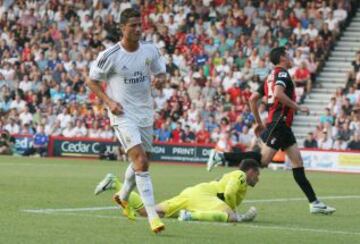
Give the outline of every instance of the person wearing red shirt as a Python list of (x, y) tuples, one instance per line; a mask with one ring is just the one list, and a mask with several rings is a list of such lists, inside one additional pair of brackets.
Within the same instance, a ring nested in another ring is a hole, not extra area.
[(233, 103), (235, 103), (235, 102), (237, 98), (237, 97), (241, 97), (242, 96), (242, 92), (240, 88), (238, 83), (235, 83), (234, 86), (233, 86), (226, 91), (230, 94), (232, 104)]
[(297, 19), (294, 11), (292, 11), (289, 16), (288, 21), (289, 21), (289, 25), (293, 28), (296, 28), (299, 22), (299, 20)]
[(206, 144), (210, 142), (210, 134), (206, 129), (205, 123), (203, 121), (201, 124), (201, 128), (196, 134), (196, 143), (201, 144)]
[(310, 92), (311, 88), (311, 84), (310, 73), (305, 62), (302, 62), (300, 66), (300, 67), (297, 68), (294, 75), (294, 80), (295, 82), (298, 87), (304, 87), (306, 88), (306, 92)]
[(179, 122), (177, 122), (176, 127), (171, 133), (171, 142), (179, 143), (182, 142), (182, 141), (181, 136), (182, 138), (183, 130), (181, 129), (181, 125), (183, 125)]
[(235, 122), (238, 115), (237, 110), (236, 112), (236, 107), (234, 106), (232, 106), (231, 109), (227, 114), (228, 117), (230, 122), (233, 123)]

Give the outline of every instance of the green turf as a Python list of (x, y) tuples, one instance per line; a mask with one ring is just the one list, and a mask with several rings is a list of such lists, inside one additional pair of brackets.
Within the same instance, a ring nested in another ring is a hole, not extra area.
[[(173, 220), (164, 220), (167, 229), (162, 235), (156, 236), (150, 232), (146, 221), (142, 218), (132, 223), (120, 216), (119, 210), (84, 211), (41, 213), (31, 213), (22, 211), (26, 209), (105, 207), (112, 205), (110, 192), (97, 196), (92, 195), (95, 185), (107, 172), (114, 172), (122, 175), (126, 166), (124, 163), (104, 162), (92, 160), (51, 159), (4, 157), (0, 157), (0, 243), (168, 243), (172, 244), (179, 243), (307, 243), (360, 243), (360, 179), (359, 175), (320, 173), (307, 173), (319, 196), (342, 196), (346, 195), (357, 196), (350, 199), (330, 199), (325, 201), (338, 209), (333, 216), (314, 216), (309, 214), (306, 200), (295, 201), (244, 203), (239, 210), (244, 210), (253, 204), (258, 210), (258, 218), (252, 224), (240, 224), (184, 223)], [(210, 173), (205, 171), (205, 167), (196, 166), (153, 164), (151, 170), (157, 201), (163, 200), (174, 195), (186, 186), (216, 178), (230, 169), (219, 168)], [(247, 200), (287, 198), (300, 198), (304, 196), (294, 183), (291, 172), (263, 170), (257, 187), (249, 190)]]

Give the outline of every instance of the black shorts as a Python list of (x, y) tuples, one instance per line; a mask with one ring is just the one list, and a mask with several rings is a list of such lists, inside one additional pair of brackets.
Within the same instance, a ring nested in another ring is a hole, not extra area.
[(268, 146), (276, 150), (280, 149), (284, 150), (293, 145), (297, 142), (296, 141), (295, 137), (291, 128), (286, 125), (284, 121), (280, 121), (277, 123), (278, 122), (273, 122), (267, 125), (265, 130), (264, 131), (260, 136), (263, 142)]

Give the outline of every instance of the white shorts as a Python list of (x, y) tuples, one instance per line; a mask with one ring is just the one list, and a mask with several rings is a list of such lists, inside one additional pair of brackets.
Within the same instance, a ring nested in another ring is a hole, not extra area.
[(115, 134), (122, 145), (126, 153), (132, 148), (137, 145), (141, 144), (145, 152), (151, 152), (152, 150), (153, 130), (152, 126), (148, 127), (140, 127), (134, 124), (126, 123), (127, 124), (117, 125), (113, 125), (113, 128), (115, 132)]

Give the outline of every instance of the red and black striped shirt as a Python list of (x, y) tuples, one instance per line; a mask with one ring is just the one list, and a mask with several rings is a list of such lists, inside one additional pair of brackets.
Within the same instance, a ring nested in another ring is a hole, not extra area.
[(279, 67), (275, 67), (264, 82), (263, 86), (261, 86), (257, 92), (263, 96), (266, 96), (268, 105), (269, 112), (268, 116), (267, 123), (277, 122), (283, 119), (286, 123), (286, 125), (290, 127), (292, 123), (295, 111), (281, 103), (274, 95), (275, 87), (277, 84), (285, 88), (285, 93), (291, 100), (295, 102), (296, 100), (295, 87), (289, 74), (285, 68)]

